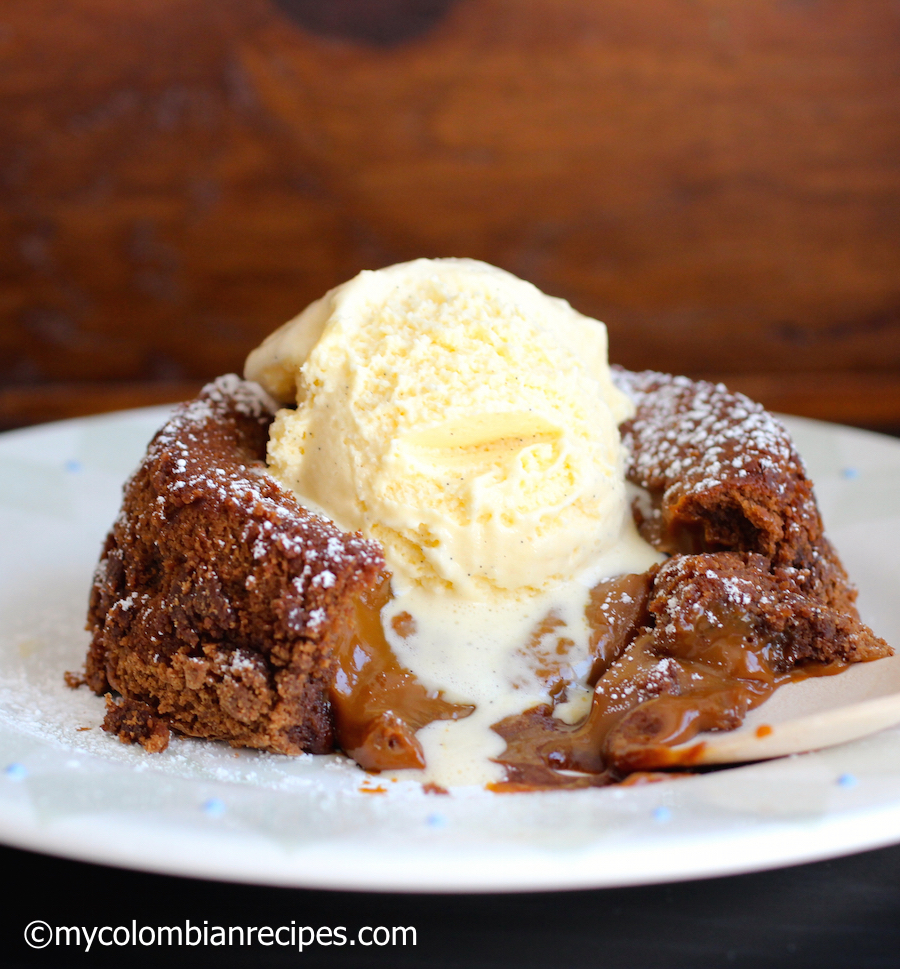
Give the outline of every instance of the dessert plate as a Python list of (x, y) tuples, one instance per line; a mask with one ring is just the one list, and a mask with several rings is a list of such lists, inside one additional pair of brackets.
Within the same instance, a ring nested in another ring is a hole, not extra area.
[[(88, 639), (83, 627), (89, 580), (105, 533), (118, 509), (122, 483), (167, 412), (157, 408), (47, 425), (0, 436), (0, 840), (19, 847), (143, 870), (268, 884), (384, 891), (495, 891), (618, 886), (737, 873), (819, 859), (900, 841), (900, 727), (824, 750), (642, 786), (512, 795), (461, 789), (446, 797), (425, 792), (415, 783), (379, 781), (338, 756), (289, 758), (177, 738), (163, 754), (149, 755), (100, 731), (104, 702), (85, 689), (68, 690), (62, 673), (80, 668)], [(900, 440), (790, 417), (787, 422), (809, 467), (830, 536), (861, 589), (860, 612), (878, 634), (900, 647)], [(822, 706), (893, 702), (876, 699), (900, 689), (900, 657), (809, 682), (840, 688), (830, 699), (784, 690), (756, 712), (748, 729), (777, 720), (778, 704), (786, 704), (789, 718), (820, 715)]]

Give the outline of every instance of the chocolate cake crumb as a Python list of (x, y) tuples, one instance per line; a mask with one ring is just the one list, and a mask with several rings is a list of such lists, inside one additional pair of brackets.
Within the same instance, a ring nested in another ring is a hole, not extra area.
[(106, 715), (101, 727), (104, 731), (117, 735), (120, 741), (127, 744), (138, 743), (147, 751), (153, 753), (161, 752), (168, 747), (170, 732), (167, 722), (156, 714), (150, 705), (126, 698), (114, 698), (108, 692), (105, 696), (106, 702)]

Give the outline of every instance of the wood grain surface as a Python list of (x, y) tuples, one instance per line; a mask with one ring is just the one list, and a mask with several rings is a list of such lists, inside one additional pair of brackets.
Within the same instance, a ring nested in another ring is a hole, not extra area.
[(892, 0), (646, 0), (641, 5), (618, 0), (246, 0), (5, 0), (0, 18), (0, 419), (6, 426), (124, 400), (150, 399), (240, 366), (248, 349), (307, 302), (360, 270), (422, 255), (467, 255), (497, 263), (608, 323), (612, 357), (627, 366), (723, 376), (782, 409), (882, 427), (900, 427), (900, 7)]

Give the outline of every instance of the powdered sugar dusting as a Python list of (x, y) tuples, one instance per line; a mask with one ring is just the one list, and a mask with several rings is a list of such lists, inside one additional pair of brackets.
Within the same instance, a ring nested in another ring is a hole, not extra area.
[[(762, 475), (778, 494), (786, 493), (785, 468), (803, 473), (802, 465), (785, 428), (760, 405), (741, 395), (729, 392), (724, 385), (653, 372), (634, 373), (618, 369), (614, 374), (615, 381), (634, 401), (638, 409), (636, 418), (626, 426), (624, 440), (632, 456), (629, 476), (639, 484), (650, 489), (674, 489), (681, 495), (708, 491), (730, 480)], [(634, 447), (636, 438), (653, 446)]]
[(215, 500), (225, 508), (239, 506), (253, 510), (238, 538), (252, 549), (253, 558), (260, 562), (277, 549), (280, 554), (306, 563), (297, 592), (304, 592), (309, 580), (316, 578), (315, 587), (324, 591), (335, 587), (338, 575), (359, 568), (383, 567), (381, 548), (375, 543), (341, 531), (335, 524), (302, 508), (291, 493), (282, 488), (269, 473), (261, 459), (250, 464), (210, 467), (203, 456), (203, 444), (213, 422), (226, 420), (235, 411), (264, 425), (270, 422), (275, 405), (261, 388), (232, 374), (221, 377), (206, 386), (199, 397), (181, 406), (151, 442), (145, 463), (158, 463), (164, 473), (153, 476), (160, 491), (155, 515), (162, 524), (171, 508), (197, 501)]
[(202, 395), (215, 403), (232, 407), (246, 416), (257, 418), (263, 417), (270, 418), (276, 412), (278, 405), (270, 395), (257, 383), (243, 380), (235, 374), (229, 373), (218, 377), (203, 388)]

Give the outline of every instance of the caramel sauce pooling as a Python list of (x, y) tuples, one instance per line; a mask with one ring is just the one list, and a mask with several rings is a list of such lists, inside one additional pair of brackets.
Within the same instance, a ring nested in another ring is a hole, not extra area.
[[(435, 720), (460, 719), (472, 712), (473, 707), (449, 702), (437, 691), (428, 691), (411, 672), (399, 664), (384, 635), (380, 613), (391, 597), (389, 576), (385, 576), (376, 587), (358, 597), (354, 604), (354, 615), (346, 635), (336, 651), (336, 670), (330, 691), (338, 745), (363, 768), (370, 771), (406, 768), (424, 768), (425, 762), (421, 746), (415, 735), (416, 731)], [(414, 630), (414, 621), (406, 613), (396, 618), (403, 621), (394, 627), (399, 635), (410, 635)]]
[[(691, 766), (703, 744), (678, 751), (671, 750), (703, 732), (734, 729), (782, 683), (841, 671), (845, 664), (810, 664), (784, 672), (778, 670), (778, 645), (756, 638), (749, 621), (736, 612), (724, 613), (708, 623), (691, 626), (661, 640), (655, 635), (647, 604), (655, 570), (602, 581), (591, 590), (585, 614), (589, 623), (591, 668), (587, 684), (595, 689), (588, 714), (572, 725), (553, 715), (556, 705), (565, 701), (571, 674), (567, 654), (570, 641), (560, 635), (553, 651), (534, 651), (535, 671), (547, 685), (551, 701), (500, 721), (493, 728), (508, 745), (497, 761), (505, 767), (506, 779), (490, 786), (499, 792), (603, 786), (660, 769)], [(372, 771), (426, 766), (416, 731), (435, 720), (460, 719), (471, 714), (473, 706), (448, 702), (439, 691), (428, 691), (409, 670), (399, 664), (386, 639), (379, 615), (391, 596), (389, 575), (354, 603), (354, 616), (336, 655), (337, 667), (330, 693), (339, 746), (363, 768)], [(538, 624), (524, 649), (548, 642), (561, 622), (551, 613)], [(403, 612), (394, 619), (394, 632), (405, 637), (415, 633), (415, 619)]]

